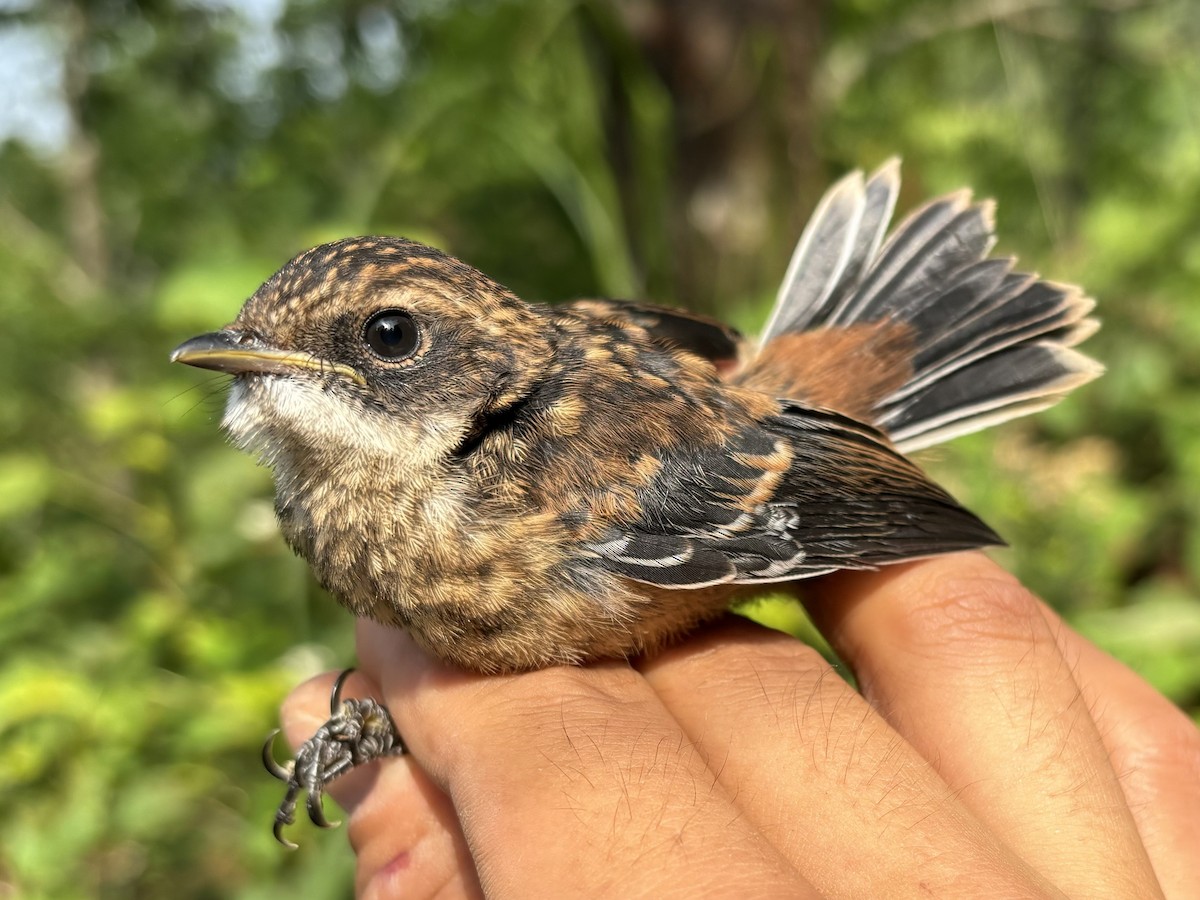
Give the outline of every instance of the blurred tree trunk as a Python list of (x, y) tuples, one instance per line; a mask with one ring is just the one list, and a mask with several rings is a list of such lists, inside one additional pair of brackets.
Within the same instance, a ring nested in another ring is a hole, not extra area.
[(668, 223), (678, 299), (694, 308), (713, 310), (719, 301), (730, 302), (730, 292), (748, 285), (763, 291), (777, 280), (804, 213), (795, 198), (808, 194), (817, 173), (811, 87), (819, 53), (823, 3), (785, 0), (611, 0), (626, 28), (670, 94), (673, 117), (673, 194)]
[(99, 188), (100, 148), (87, 128), (83, 114), (90, 78), (89, 66), (89, 23), (85, 4), (73, 3), (64, 8), (61, 19), (65, 38), (64, 63), (64, 94), (69, 117), (68, 142), (61, 161), (60, 174), (65, 202), (66, 226), (70, 249), (75, 261), (91, 282), (92, 289), (102, 289), (108, 277), (110, 260), (104, 213)]

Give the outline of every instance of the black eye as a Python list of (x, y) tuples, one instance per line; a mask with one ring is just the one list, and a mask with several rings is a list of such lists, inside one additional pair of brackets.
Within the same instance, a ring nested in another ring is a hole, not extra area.
[(392, 360), (402, 359), (412, 355), (418, 347), (419, 338), (416, 325), (411, 316), (402, 311), (393, 309), (379, 312), (367, 320), (363, 330), (363, 340), (375, 355), (383, 359)]

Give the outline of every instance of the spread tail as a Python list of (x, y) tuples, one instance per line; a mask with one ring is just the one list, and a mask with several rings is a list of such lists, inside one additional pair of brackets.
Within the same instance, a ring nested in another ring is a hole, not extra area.
[(887, 432), (900, 451), (912, 451), (1053, 405), (1076, 387), (1100, 375), (1103, 367), (1073, 348), (1099, 326), (1089, 315), (1095, 304), (1076, 287), (1041, 280), (1035, 275), (1013, 271), (1014, 258), (987, 258), (994, 243), (992, 202), (974, 203), (966, 190), (933, 201), (912, 213), (883, 241), (899, 190), (899, 162), (893, 158), (866, 179), (857, 171), (840, 180), (822, 199), (793, 254), (757, 356), (737, 378), (742, 383), (863, 418)]

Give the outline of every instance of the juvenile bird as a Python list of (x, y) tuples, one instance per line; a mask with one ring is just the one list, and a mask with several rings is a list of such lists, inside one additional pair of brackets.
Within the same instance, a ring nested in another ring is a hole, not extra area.
[[(481, 272), (435, 249), (398, 238), (366, 237), (325, 244), (295, 257), (253, 294), (231, 325), (178, 346), (172, 360), (235, 374), (223, 424), (238, 445), (257, 454), (275, 471), (277, 516), (288, 543), (309, 562), (321, 583), (351, 612), (408, 630), (421, 645), (448, 662), (480, 672), (512, 671), (645, 652), (719, 614), (730, 602), (771, 583), (1001, 543), (995, 533), (900, 454), (1051, 405), (1102, 370), (1072, 347), (1095, 330), (1091, 301), (1078, 290), (1014, 271), (1014, 259), (986, 258), (993, 244), (992, 207), (960, 192), (922, 206), (883, 240), (899, 190), (899, 163), (890, 161), (868, 178), (852, 172), (825, 195), (795, 250), (769, 322), (756, 349), (719, 322), (675, 310), (602, 299), (547, 306), (524, 302)], [(307, 792), (310, 815), (319, 823), (321, 785), (346, 767), (399, 746), (383, 710), (348, 702), (289, 767), (273, 767), (290, 785), (275, 830), (291, 821), (296, 792)]]

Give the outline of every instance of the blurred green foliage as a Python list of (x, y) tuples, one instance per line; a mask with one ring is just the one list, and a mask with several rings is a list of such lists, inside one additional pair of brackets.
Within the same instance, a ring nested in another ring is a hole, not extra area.
[[(165, 362), (178, 340), (228, 321), (255, 286), (297, 250), (337, 235), (397, 232), (442, 245), (534, 300), (593, 294), (638, 296), (714, 310), (752, 332), (763, 317), (802, 220), (829, 179), (897, 152), (906, 157), (904, 206), (965, 183), (1000, 199), (1001, 248), (1051, 276), (1088, 285), (1106, 325), (1089, 346), (1110, 372), (1051, 413), (926, 454), (934, 473), (1012, 541), (1001, 558), (1084, 633), (1126, 660), (1195, 716), (1200, 707), (1200, 71), (1200, 22), (1188, 1), (1043, 3), (893, 0), (794, 5), (585, 0), (379, 3), (28, 0), (0, 5), (0, 38), (49, 48), (61, 139), (38, 150), (17, 139), (0, 144), (0, 797), (0, 892), (32, 897), (347, 897), (352, 865), (344, 840), (297, 828), (301, 853), (280, 853), (267, 827), (280, 791), (258, 766), (258, 746), (284, 693), (302, 676), (350, 661), (350, 623), (285, 549), (272, 522), (269, 474), (223, 444), (217, 429), (224, 382)], [(795, 611), (762, 606), (757, 615), (803, 630)]]

